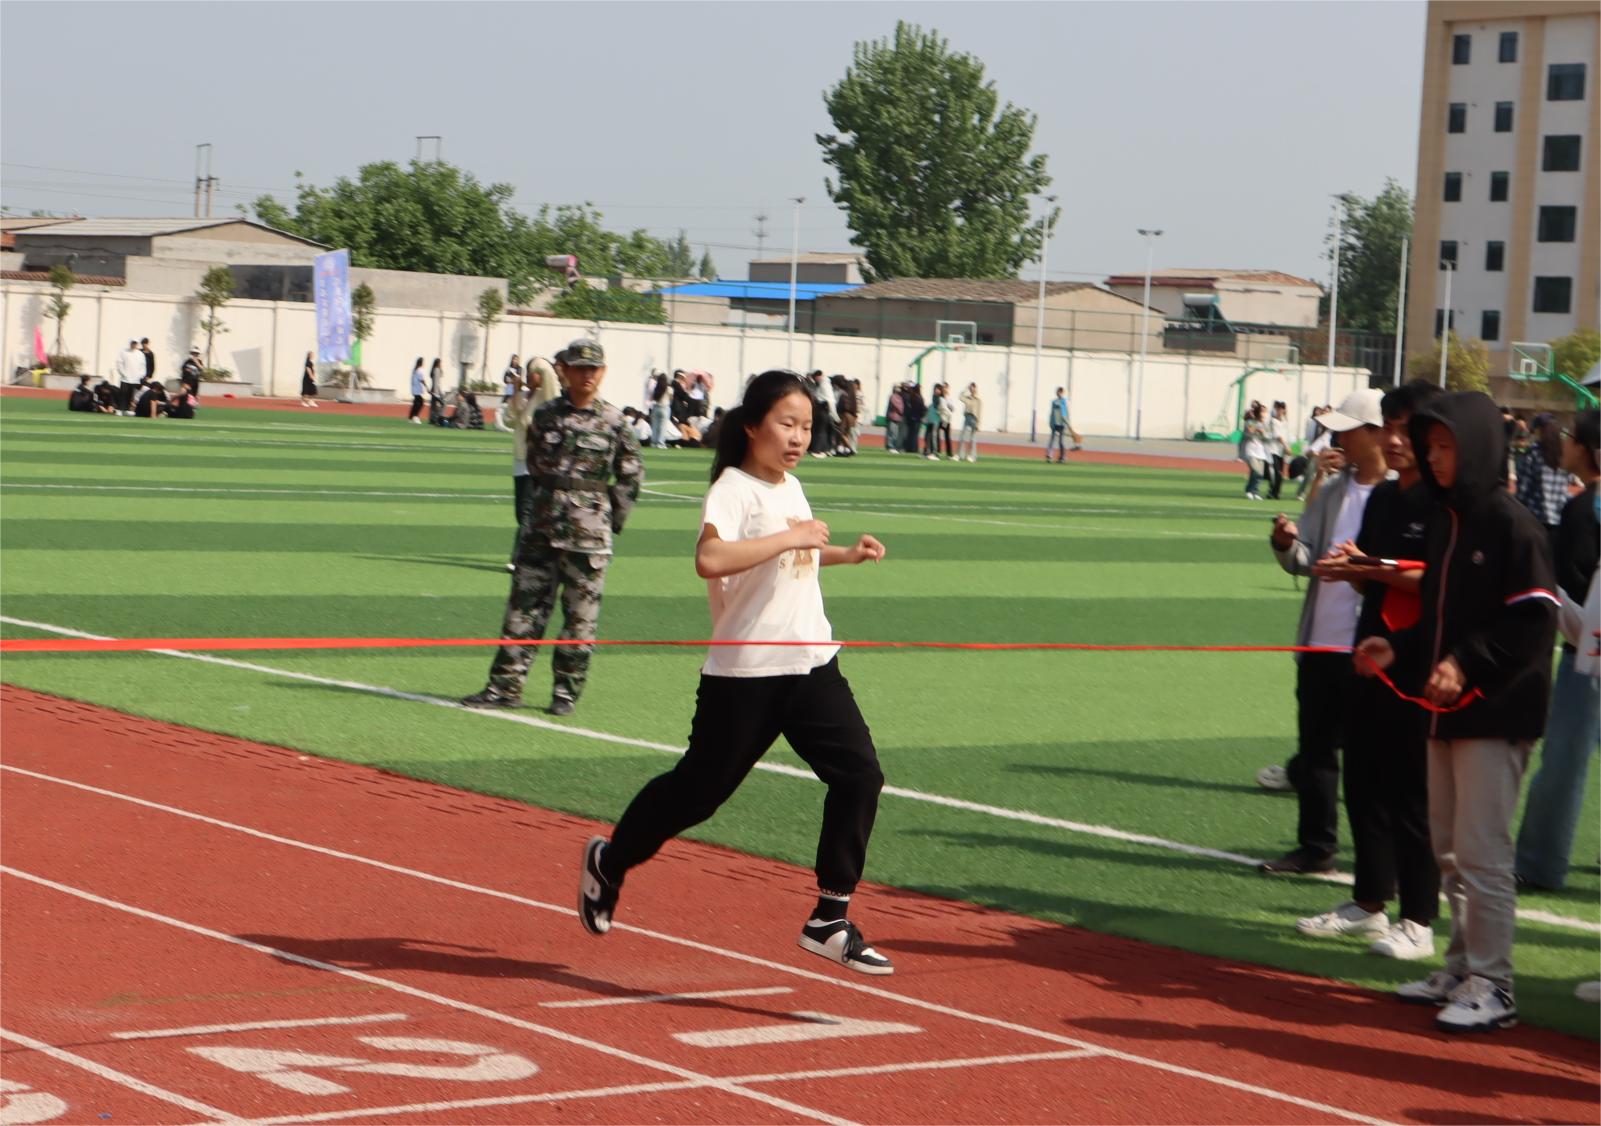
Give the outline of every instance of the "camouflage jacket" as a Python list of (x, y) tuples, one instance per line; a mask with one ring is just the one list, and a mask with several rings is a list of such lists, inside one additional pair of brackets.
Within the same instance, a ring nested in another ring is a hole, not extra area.
[(563, 395), (535, 409), (527, 431), (528, 468), (535, 487), (531, 532), (547, 540), (553, 548), (589, 553), (611, 553), (613, 533), (620, 531), (639, 494), (645, 476), (638, 441), (620, 410), (598, 398), (589, 408), (577, 408)]

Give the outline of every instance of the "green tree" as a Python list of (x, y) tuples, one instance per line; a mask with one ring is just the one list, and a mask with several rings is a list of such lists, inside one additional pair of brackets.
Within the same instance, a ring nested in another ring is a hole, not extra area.
[[(1447, 360), (1447, 388), (1452, 391), (1489, 391), (1489, 359), (1487, 345), (1478, 339), (1461, 340), (1453, 330), (1449, 335), (1449, 350)], [(1440, 348), (1437, 340), (1429, 353), (1416, 355), (1408, 361), (1408, 372), (1411, 378), (1437, 383), (1440, 363)]]
[(681, 229), (676, 239), (668, 246), (669, 260), (668, 275), (673, 278), (685, 278), (695, 275), (696, 261), (685, 231)]
[(971, 54), (953, 54), (939, 35), (900, 21), (891, 39), (856, 43), (852, 67), (823, 97), (837, 133), (816, 137), (838, 179), (825, 182), (829, 196), (846, 211), (855, 244), (864, 248), (871, 277), (1014, 277), (1022, 265), (1039, 257), (1040, 230), (1030, 220), (1029, 199), (1049, 186), (1045, 155), (1029, 156), (1036, 116), (1008, 103), (1002, 109), (993, 83), (985, 81), (983, 64)]
[(55, 353), (59, 355), (63, 354), (63, 338), (64, 322), (70, 311), (71, 305), (66, 299), (66, 292), (75, 285), (76, 279), (72, 270), (63, 264), (50, 267), (48, 278), (53, 293), (46, 306), (46, 316), (56, 321)]
[(1601, 357), (1601, 333), (1594, 329), (1581, 329), (1550, 342), (1552, 349), (1553, 370), (1580, 382)]
[[(1413, 206), (1410, 194), (1392, 178), (1372, 201), (1348, 192), (1341, 199), (1343, 211), (1339, 277), (1339, 313), (1342, 327), (1377, 333), (1393, 333), (1395, 329), (1402, 241), (1410, 238), (1413, 226)], [(1424, 261), (1414, 248), (1415, 261)], [(1326, 298), (1323, 315), (1327, 315)]]
[(355, 287), (351, 292), (352, 332), (358, 342), (364, 342), (371, 337), (375, 324), (376, 298), (374, 292), (368, 284), (364, 282)]
[(709, 250), (704, 250), (696, 271), (699, 277), (706, 280), (714, 280), (717, 276), (716, 267)]
[(484, 331), (484, 337), (481, 361), (481, 380), (486, 381), (490, 331), (500, 321), (505, 305), (498, 289), (494, 287), (487, 287), (480, 295), (477, 301), (475, 323)]
[(660, 324), (666, 321), (660, 297), (653, 294), (640, 294), (623, 288), (597, 289), (580, 282), (554, 299), (549, 307), (552, 314), (565, 319)]
[(198, 325), (207, 335), (205, 367), (209, 369), (213, 368), (213, 345), (215, 335), (228, 331), (218, 312), (232, 299), (235, 289), (234, 277), (228, 267), (218, 265), (207, 270), (194, 297), (208, 312)]
[(253, 206), (258, 221), (328, 245), (350, 248), (352, 265), (436, 273), (505, 277), (515, 303), (528, 301), (545, 270), (527, 219), (509, 206), (513, 190), (510, 184), (482, 185), (471, 175), (445, 162), (413, 162), (404, 167), (391, 161), (362, 165), (355, 178), (341, 177), (328, 189), (301, 182), (293, 212), (269, 195), (258, 198)]

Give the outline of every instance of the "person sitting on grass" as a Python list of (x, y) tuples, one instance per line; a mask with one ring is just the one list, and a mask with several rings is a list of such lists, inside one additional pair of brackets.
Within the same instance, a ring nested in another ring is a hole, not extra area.
[(1409, 430), (1426, 485), (1438, 504), (1427, 532), (1420, 620), (1391, 638), (1367, 637), (1356, 646), (1356, 670), (1364, 676), (1388, 669), (1404, 692), (1421, 692), (1437, 713), (1428, 720), (1428, 783), (1431, 838), (1451, 916), (1451, 937), (1443, 969), (1396, 989), (1401, 1001), (1441, 1007), (1436, 1026), (1446, 1032), (1488, 1031), (1514, 1024), (1513, 947), (1517, 900), (1511, 822), (1534, 743), (1545, 729), (1558, 605), (1550, 541), (1539, 521), (1506, 490), (1499, 477), (1505, 458), (1504, 426), (1493, 401), (1480, 392), (1447, 394), (1414, 415)]
[(73, 412), (79, 412), (92, 413), (96, 411), (94, 390), (90, 386), (90, 375), (81, 375), (79, 384), (71, 391), (68, 401), (68, 411)]
[(165, 388), (159, 381), (150, 380), (143, 385), (143, 389), (137, 400), (134, 413), (138, 418), (153, 418), (162, 413), (168, 398)]
[(163, 412), (168, 418), (184, 420), (190, 420), (195, 418), (199, 401), (197, 397), (187, 384), (180, 383), (179, 389), (165, 406)]
[(101, 381), (94, 388), (95, 409), (97, 413), (104, 413), (113, 414), (118, 413), (117, 403), (118, 399), (118, 387), (103, 377)]

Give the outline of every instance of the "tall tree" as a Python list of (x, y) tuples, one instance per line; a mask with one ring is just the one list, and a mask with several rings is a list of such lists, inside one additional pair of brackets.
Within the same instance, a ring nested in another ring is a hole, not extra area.
[(715, 263), (708, 249), (704, 249), (696, 271), (699, 277), (706, 280), (714, 280), (717, 275)]
[[(1391, 178), (1372, 201), (1349, 192), (1341, 198), (1343, 210), (1339, 278), (1339, 314), (1342, 326), (1367, 332), (1393, 333), (1395, 329), (1402, 242), (1411, 237), (1413, 225), (1413, 202), (1408, 192)], [(1417, 263), (1425, 262), (1415, 246), (1411, 255)]]
[(1009, 103), (1002, 108), (993, 82), (985, 82), (983, 64), (973, 55), (952, 53), (938, 33), (899, 21), (892, 39), (856, 43), (852, 64), (841, 81), (823, 96), (837, 133), (816, 137), (838, 179), (825, 182), (829, 196), (846, 210), (855, 244), (865, 249), (869, 272), (876, 279), (914, 276), (995, 278), (1012, 277), (1039, 253), (1040, 231), (1029, 219), (1030, 197), (1049, 186), (1045, 155), (1029, 156), (1036, 116)]

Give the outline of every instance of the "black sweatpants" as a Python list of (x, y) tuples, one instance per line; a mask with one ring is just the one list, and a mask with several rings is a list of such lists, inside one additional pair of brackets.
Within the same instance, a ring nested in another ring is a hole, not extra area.
[(411, 407), (408, 415), (408, 419), (414, 419), (420, 416), (423, 410), (425, 401), (423, 395), (413, 395)]
[(1338, 752), (1344, 743), (1344, 726), (1348, 713), (1351, 683), (1354, 678), (1351, 656), (1341, 653), (1304, 653), (1299, 659), (1297, 681), (1298, 725), (1298, 751), (1285, 766), (1287, 774), (1299, 797), (1297, 837), (1299, 847), (1320, 856), (1332, 856), (1337, 849), (1338, 799), (1340, 768)]
[(1430, 845), (1426, 745), (1417, 710), (1376, 679), (1357, 678), (1351, 688), (1344, 752), (1344, 792), (1354, 851), (1354, 901), (1383, 902), (1399, 895), (1399, 916), (1429, 926), (1437, 916), (1441, 877)]
[(688, 750), (672, 770), (653, 779), (636, 795), (617, 824), (602, 859), (602, 874), (619, 887), (628, 870), (649, 860), (670, 839), (713, 816), (781, 734), (827, 787), (815, 865), (820, 889), (850, 894), (861, 879), (883, 779), (871, 735), (835, 658), (807, 674), (751, 678), (701, 676)]

